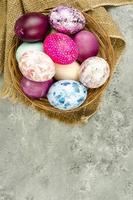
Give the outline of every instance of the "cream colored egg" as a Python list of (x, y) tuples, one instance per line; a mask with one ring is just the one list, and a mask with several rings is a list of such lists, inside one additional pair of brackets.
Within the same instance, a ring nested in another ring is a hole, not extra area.
[(79, 81), (80, 73), (80, 66), (77, 62), (73, 62), (73, 63), (66, 65), (59, 64), (55, 64), (55, 79), (58, 80), (75, 80)]

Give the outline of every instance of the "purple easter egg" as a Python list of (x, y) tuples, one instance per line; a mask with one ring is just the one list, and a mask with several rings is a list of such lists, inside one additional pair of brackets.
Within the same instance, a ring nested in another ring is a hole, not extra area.
[(36, 12), (33, 12), (25, 14), (18, 19), (15, 24), (14, 30), (16, 34), (21, 40), (29, 42), (34, 42), (38, 41), (43, 40), (49, 28), (49, 25), (48, 16), (46, 16), (43, 14)]
[(53, 79), (47, 80), (49, 81), (41, 82), (36, 82), (26, 79), (28, 78), (23, 77), (20, 84), (21, 87), (26, 96), (31, 97), (29, 98), (37, 99), (41, 98), (46, 97), (47, 94), (49, 89), (53, 83), (54, 82)]
[(91, 32), (84, 30), (82, 31), (81, 31), (74, 36), (74, 38), (73, 38), (75, 43), (77, 44), (79, 52), (78, 61), (82, 62), (87, 59), (87, 58), (92, 57), (97, 55), (99, 50), (99, 44), (98, 40), (95, 35)]

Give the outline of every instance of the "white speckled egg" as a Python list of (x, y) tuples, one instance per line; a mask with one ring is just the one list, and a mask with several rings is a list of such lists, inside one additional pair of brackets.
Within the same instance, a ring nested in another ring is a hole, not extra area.
[(16, 60), (19, 61), (21, 57), (25, 52), (33, 50), (39, 51), (43, 52), (43, 43), (42, 42), (38, 42), (34, 43), (23, 42), (18, 48), (16, 52)]
[(55, 67), (54, 63), (50, 57), (46, 54), (42, 52), (36, 51), (28, 51), (24, 53), (19, 61), (18, 65), (20, 70), (23, 75), (23, 76), (32, 81), (39, 82), (43, 82), (51, 79), (55, 74)]
[(67, 34), (73, 34), (78, 32), (84, 28), (85, 26), (85, 18), (82, 13), (78, 10), (74, 8), (66, 6), (58, 6), (51, 11), (49, 19), (50, 19), (50, 23), (53, 28), (60, 32)]
[(64, 110), (70, 110), (78, 107), (82, 104), (83, 104), (87, 96), (87, 88), (84, 86), (79, 82), (71, 80), (62, 80), (53, 84), (49, 90), (48, 95), (47, 95), (49, 103), (53, 106), (59, 109)]
[(80, 73), (80, 66), (77, 62), (73, 62), (73, 63), (67, 65), (55, 64), (55, 79), (58, 80), (75, 80), (79, 81)]
[(97, 88), (103, 85), (109, 77), (110, 73), (110, 69), (108, 63), (103, 58), (97, 57), (92, 57), (87, 59), (82, 63), (81, 67), (81, 71), (80, 80), (82, 84), (89, 88)]

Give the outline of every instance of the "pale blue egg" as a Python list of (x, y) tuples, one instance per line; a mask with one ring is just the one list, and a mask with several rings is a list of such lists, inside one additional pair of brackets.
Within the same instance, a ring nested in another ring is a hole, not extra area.
[(16, 52), (16, 60), (19, 61), (22, 55), (26, 52), (32, 50), (30, 51), (35, 51), (33, 50), (38, 51), (44, 52), (43, 51), (43, 43), (42, 42), (38, 42), (34, 43), (23, 42), (18, 48)]
[(50, 89), (47, 96), (48, 98), (49, 103), (53, 106), (59, 109), (64, 110), (70, 110), (78, 107), (83, 104), (87, 97), (87, 88), (84, 86), (79, 82), (71, 80), (62, 80), (53, 84)]

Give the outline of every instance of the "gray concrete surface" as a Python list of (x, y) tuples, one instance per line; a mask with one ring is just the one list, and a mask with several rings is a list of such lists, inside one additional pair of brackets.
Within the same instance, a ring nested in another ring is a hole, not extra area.
[(133, 200), (133, 6), (124, 6), (126, 7), (113, 8), (109, 10), (114, 19), (119, 25), (121, 30), (126, 38), (127, 44), (126, 50), (121, 60), (111, 84), (105, 96), (100, 111), (84, 126), (78, 126), (70, 127), (60, 123), (42, 117), (34, 111), (26, 108), (21, 105), (13, 105), (6, 100), (0, 100), (0, 200), (89, 200)]

